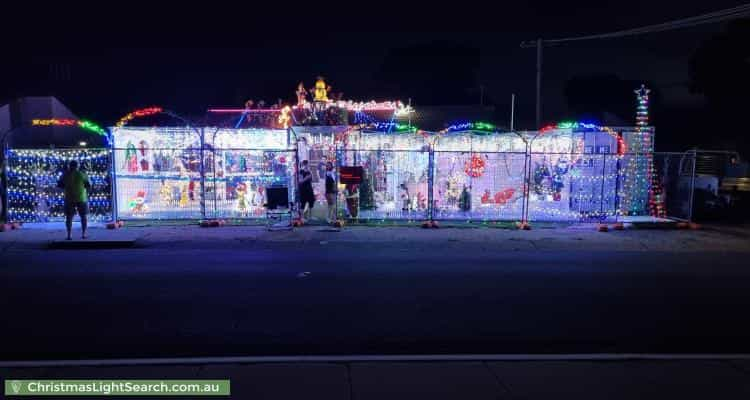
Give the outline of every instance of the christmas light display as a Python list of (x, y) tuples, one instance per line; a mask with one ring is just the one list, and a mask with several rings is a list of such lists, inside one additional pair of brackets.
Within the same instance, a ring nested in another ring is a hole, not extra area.
[(32, 119), (32, 126), (76, 126), (88, 131), (95, 133), (102, 136), (107, 136), (107, 131), (98, 125), (88, 120), (66, 119), (61, 119), (54, 118), (50, 119)]
[[(204, 148), (200, 150), (200, 136), (188, 128), (116, 128), (116, 162), (118, 203), (122, 217), (145, 218), (202, 218), (207, 216), (262, 217), (264, 189), (269, 185), (286, 185), (294, 192), (295, 154), (310, 162), (316, 199), (323, 204), (324, 164), (365, 166), (366, 181), (359, 187), (341, 187), (340, 215), (356, 215), (360, 219), (418, 219), (433, 216), (439, 219), (482, 220), (521, 219), (527, 213), (530, 220), (573, 220), (609, 218), (620, 214), (617, 204), (627, 178), (628, 155), (619, 154), (626, 141), (633, 141), (633, 132), (624, 132), (624, 137), (610, 129), (586, 123), (562, 123), (544, 132), (493, 132), (489, 134), (472, 130), (444, 132), (427, 132), (394, 121), (368, 125), (364, 130), (349, 126), (295, 126), (293, 136), (282, 129), (203, 128)], [(349, 210), (355, 192), (359, 197), (358, 210)], [(471, 127), (492, 128), (472, 123)], [(528, 184), (528, 199), (524, 198)]]
[(612, 137), (617, 140), (617, 149), (616, 153), (619, 155), (625, 154), (628, 150), (627, 145), (620, 134), (611, 128), (604, 126), (600, 126), (592, 123), (588, 123), (571, 121), (563, 121), (553, 125), (547, 125), (539, 130), (539, 135), (543, 135), (547, 134), (551, 131), (558, 130), (567, 130), (579, 132), (584, 131), (595, 131), (604, 132), (608, 134)]
[(645, 85), (641, 85), (639, 89), (635, 90), (637, 97), (636, 122), (636, 127), (643, 128), (648, 126), (648, 106), (650, 89), (646, 89)]
[(466, 161), (464, 168), (464, 172), (469, 176), (473, 178), (477, 178), (481, 177), (484, 172), (485, 166), (485, 161), (481, 156), (477, 155), (472, 155), (470, 160)]
[[(371, 111), (388, 111), (392, 112), (397, 116), (403, 116), (415, 112), (411, 106), (404, 105), (401, 101), (391, 101), (379, 102), (373, 101), (365, 102), (343, 101), (328, 100), (326, 107), (334, 107), (344, 109), (348, 111), (358, 112)], [(281, 109), (268, 108), (264, 109), (258, 108), (254, 109), (240, 108), (211, 108), (207, 111), (214, 113), (235, 113), (240, 114), (247, 111), (258, 112), (279, 113)], [(294, 109), (310, 108), (314, 107), (308, 102), (301, 105), (294, 105)]]
[(391, 133), (389, 132), (398, 133), (413, 133), (418, 131), (417, 127), (406, 124), (393, 122), (380, 122), (367, 125), (367, 128), (375, 130), (380, 132)]
[[(636, 120), (636, 130), (645, 141), (647, 154), (644, 155), (647, 172), (647, 177), (648, 193), (648, 214), (654, 217), (666, 217), (666, 209), (663, 191), (663, 186), (660, 180), (661, 174), (658, 173), (653, 159), (651, 137), (650, 132), (648, 132), (649, 114), (648, 108), (649, 104), (649, 96), (650, 90), (643, 85), (640, 88), (634, 91), (637, 97)], [(639, 193), (642, 193), (644, 184), (638, 185)]]
[(122, 126), (113, 128), (114, 148), (114, 169), (116, 182), (117, 210), (118, 217), (126, 219), (131, 218), (171, 219), (178, 218), (202, 218), (201, 209), (200, 173), (201, 169), (201, 139), (199, 133), (190, 128), (184, 127), (154, 128)]
[(110, 152), (105, 149), (54, 149), (36, 150), (10, 149), (8, 153), (7, 175), (8, 217), (10, 221), (33, 222), (64, 221), (64, 191), (56, 186), (69, 161), (77, 160), (80, 168), (89, 178), (92, 187), (88, 190), (89, 212), (89, 221), (107, 221), (112, 219), (112, 212), (110, 170)]
[(294, 194), (293, 174), (294, 152), (289, 149), (286, 130), (211, 128), (196, 130), (189, 128), (158, 128), (122, 127), (114, 128), (116, 189), (118, 200), (118, 217), (127, 218), (168, 219), (222, 217), (255, 218), (264, 216), (265, 188), (272, 185), (285, 185)]
[[(349, 149), (379, 149), (375, 153), (387, 163), (389, 153), (412, 152), (434, 153), (434, 182), (432, 186), (434, 218), (441, 219), (477, 220), (520, 219), (526, 206), (529, 210), (529, 218), (536, 220), (584, 220), (610, 218), (618, 215), (616, 188), (621, 177), (618, 162), (621, 158), (622, 139), (617, 132), (591, 124), (571, 123), (564, 129), (554, 128), (539, 136), (538, 132), (478, 134), (473, 131), (455, 131), (448, 134), (436, 132), (425, 135), (389, 135), (377, 132), (354, 132), (348, 142)], [(369, 212), (362, 215), (377, 218), (409, 218), (406, 214)], [(528, 207), (523, 200), (526, 172), (532, 182)], [(374, 204), (373, 211), (381, 210), (381, 204), (375, 201), (363, 200), (363, 204)], [(526, 170), (526, 154), (531, 158), (531, 173)], [(347, 157), (346, 163), (358, 162), (352, 157)], [(391, 126), (384, 123), (382, 127), (386, 129)], [(459, 129), (468, 128), (467, 126), (455, 126)], [(393, 167), (387, 170), (395, 174)]]
[(643, 85), (635, 91), (637, 101), (636, 108), (636, 126), (633, 132), (623, 132), (623, 138), (628, 144), (628, 153), (621, 159), (622, 183), (620, 193), (620, 212), (625, 215), (648, 215), (651, 209), (659, 208), (650, 206), (651, 201), (660, 201), (658, 195), (654, 196), (652, 192), (653, 183), (653, 132), (648, 126), (648, 107), (650, 90)]
[(120, 128), (124, 126), (131, 121), (135, 119), (158, 114), (164, 111), (161, 107), (149, 107), (147, 108), (139, 109), (129, 113), (122, 117), (115, 125), (116, 127)]
[(453, 132), (460, 131), (469, 131), (469, 130), (489, 132), (497, 132), (497, 129), (495, 125), (490, 123), (477, 121), (478, 122), (469, 122), (454, 124), (443, 130), (439, 132), (442, 133)]
[(282, 127), (282, 128), (286, 129), (290, 126), (291, 122), (291, 108), (288, 106), (286, 106), (282, 108), (281, 113), (278, 118), (278, 122)]

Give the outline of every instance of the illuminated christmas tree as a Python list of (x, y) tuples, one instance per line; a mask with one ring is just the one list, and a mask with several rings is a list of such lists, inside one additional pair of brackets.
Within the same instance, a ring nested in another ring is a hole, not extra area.
[(650, 212), (649, 204), (651, 197), (651, 189), (653, 185), (653, 144), (651, 140), (651, 131), (648, 127), (649, 119), (649, 90), (642, 84), (639, 89), (634, 91), (637, 97), (636, 122), (636, 128), (628, 142), (628, 153), (624, 158), (623, 184), (620, 192), (621, 204), (621, 213), (627, 215), (644, 215)]

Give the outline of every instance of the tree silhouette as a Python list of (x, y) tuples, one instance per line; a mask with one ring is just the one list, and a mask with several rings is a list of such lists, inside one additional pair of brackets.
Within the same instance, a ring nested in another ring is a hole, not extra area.
[(750, 87), (750, 32), (750, 19), (734, 20), (728, 25), (725, 31), (710, 38), (702, 43), (691, 57), (689, 66), (690, 88), (693, 93), (699, 93), (705, 95), (711, 105), (716, 107), (741, 108), (746, 109), (746, 100), (738, 104), (738, 100), (746, 97)]
[(691, 92), (704, 95), (708, 103), (707, 115), (710, 122), (708, 126), (712, 128), (711, 142), (722, 143), (721, 147), (734, 147), (738, 150), (747, 152), (750, 148), (747, 136), (738, 134), (738, 130), (743, 126), (747, 109), (747, 96), (750, 89), (750, 32), (750, 18), (731, 21), (724, 31), (709, 38), (700, 45), (689, 60), (689, 75)]

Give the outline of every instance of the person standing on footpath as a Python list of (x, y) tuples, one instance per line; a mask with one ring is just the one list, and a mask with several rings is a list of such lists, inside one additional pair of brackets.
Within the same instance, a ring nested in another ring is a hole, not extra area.
[(329, 161), (326, 163), (325, 186), (325, 195), (328, 207), (328, 213), (327, 222), (331, 223), (335, 222), (336, 218), (336, 199), (338, 190), (333, 166), (333, 163)]
[(87, 192), (91, 186), (88, 176), (78, 169), (78, 162), (74, 160), (69, 163), (68, 169), (63, 175), (58, 182), (58, 186), (64, 189), (64, 205), (65, 223), (67, 231), (67, 240), (72, 240), (72, 225), (74, 216), (77, 212), (80, 217), (82, 233), (82, 240), (87, 238), (88, 193)]
[(312, 174), (309, 169), (308, 160), (303, 160), (301, 166), (298, 186), (300, 197), (300, 206), (302, 213), (302, 218), (303, 222), (310, 218), (315, 201), (315, 196), (312, 184)]

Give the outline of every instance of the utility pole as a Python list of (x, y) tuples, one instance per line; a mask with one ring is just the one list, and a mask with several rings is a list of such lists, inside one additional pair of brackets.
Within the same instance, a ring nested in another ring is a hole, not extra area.
[[(408, 125), (410, 129), (411, 127), (411, 112), (409, 112), (408, 115)], [(412, 109), (411, 108), (411, 98), (409, 98), (408, 101), (408, 110)]]
[(543, 40), (539, 38), (533, 41), (527, 41), (521, 42), (520, 47), (525, 48), (530, 48), (535, 47), (537, 52), (536, 75), (536, 119), (537, 129), (541, 129), (541, 96), (542, 62), (543, 46), (553, 46), (571, 42), (575, 42), (593, 40), (608, 39), (681, 29), (706, 24), (712, 24), (724, 21), (750, 16), (750, 4), (745, 4), (740, 6), (704, 14), (697, 16), (636, 28), (607, 33), (564, 38)]
[(536, 47), (536, 116), (535, 121), (536, 125), (536, 129), (541, 129), (541, 113), (542, 111), (541, 102), (542, 80), (543, 52), (544, 41), (540, 38), (536, 39), (538, 40), (522, 42), (520, 46), (523, 48), (527, 48)]
[(542, 54), (543, 42), (541, 38), (538, 38), (536, 42), (537, 63), (536, 64), (536, 129), (541, 129), (541, 95), (542, 73)]
[(515, 99), (515, 94), (512, 94), (511, 99), (511, 107), (510, 126), (510, 131), (514, 131), (514, 119)]

